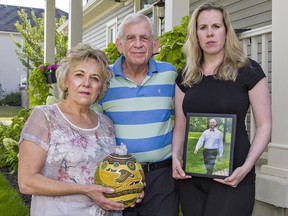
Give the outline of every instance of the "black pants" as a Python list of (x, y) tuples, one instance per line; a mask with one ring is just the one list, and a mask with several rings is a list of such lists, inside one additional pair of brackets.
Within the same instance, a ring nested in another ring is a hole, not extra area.
[(204, 148), (203, 152), (204, 162), (206, 167), (207, 173), (211, 175), (213, 173), (216, 157), (217, 157), (218, 149), (208, 149)]
[(172, 165), (166, 167), (154, 170), (150, 172), (145, 173), (146, 186), (144, 190), (145, 194), (144, 198), (141, 203), (137, 204), (134, 208), (127, 207), (123, 212), (123, 216), (178, 216), (178, 208), (179, 204), (178, 199), (178, 194), (176, 190), (176, 181), (172, 177)]
[(255, 197), (255, 183), (250, 183), (240, 184), (235, 188), (213, 181), (213, 179), (194, 177), (192, 179), (184, 180), (178, 180), (179, 193), (179, 197), (182, 210), (184, 216), (251, 216), (253, 210)]

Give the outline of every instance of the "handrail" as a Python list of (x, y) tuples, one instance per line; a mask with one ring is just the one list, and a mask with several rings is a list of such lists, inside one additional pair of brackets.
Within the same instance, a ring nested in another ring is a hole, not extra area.
[(240, 40), (252, 37), (259, 36), (265, 34), (271, 33), (272, 31), (272, 25), (266, 25), (268, 26), (258, 28), (256, 29), (251, 30), (243, 32), (244, 33), (239, 34), (238, 39), (239, 37), (239, 41)]
[[(246, 31), (242, 33), (238, 34), (238, 38), (240, 41), (242, 45), (243, 49), (246, 54), (247, 54), (249, 45), (250, 47), (250, 57), (255, 60), (259, 62), (261, 62), (261, 66), (268, 78), (268, 70), (269, 72), (268, 66), (268, 62), (273, 60), (268, 58), (270, 50), (268, 45), (269, 41), (269, 37), (272, 33), (272, 25), (268, 25), (263, 27), (251, 30)], [(249, 116), (250, 135), (250, 139), (252, 142), (253, 135), (255, 132), (255, 125), (254, 118), (252, 112), (251, 112)], [(267, 149), (261, 156), (260, 158), (262, 159), (266, 159), (267, 161)], [(246, 123), (248, 124), (248, 119), (246, 119)], [(257, 59), (260, 57), (262, 59)], [(261, 52), (258, 51), (261, 50)], [(260, 48), (262, 49), (257, 49)]]

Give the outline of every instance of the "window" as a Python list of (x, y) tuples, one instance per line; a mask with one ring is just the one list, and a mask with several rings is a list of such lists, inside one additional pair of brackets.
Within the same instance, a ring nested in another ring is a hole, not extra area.
[(161, 31), (162, 31), (161, 27), (162, 27), (159, 19), (157, 15), (156, 7), (153, 5), (158, 1), (156, 0), (141, 0), (141, 4), (140, 7), (141, 7), (139, 11), (136, 12), (141, 13), (149, 17), (155, 25), (155, 27), (157, 30), (157, 34), (160, 35), (161, 35)]
[(145, 9), (149, 7), (150, 5), (148, 0), (141, 0), (141, 9)]
[(106, 41), (107, 45), (112, 42), (113, 43), (115, 43), (116, 39), (117, 29), (117, 20), (116, 18), (110, 21), (106, 24), (106, 34), (107, 36)]
[(20, 86), (22, 87), (27, 86), (27, 75), (22, 75), (24, 74), (21, 75)]

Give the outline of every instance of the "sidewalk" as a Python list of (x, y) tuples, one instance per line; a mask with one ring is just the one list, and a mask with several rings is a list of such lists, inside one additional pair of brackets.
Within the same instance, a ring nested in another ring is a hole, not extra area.
[(0, 120), (0, 123), (2, 123), (6, 125), (8, 125), (12, 123), (12, 121), (10, 120)]

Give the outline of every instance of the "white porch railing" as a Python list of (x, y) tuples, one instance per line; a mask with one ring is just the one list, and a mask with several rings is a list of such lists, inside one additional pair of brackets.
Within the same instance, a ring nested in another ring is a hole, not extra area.
[[(263, 69), (267, 76), (268, 76), (269, 69), (268, 67), (268, 63), (271, 62), (271, 57), (269, 60), (269, 53), (271, 53), (271, 46), (269, 50), (269, 43), (271, 43), (272, 29), (272, 25), (267, 26), (256, 29), (247, 31), (240, 34), (238, 38), (242, 43), (243, 48), (246, 54), (256, 61), (258, 61), (261, 65)], [(251, 47), (251, 51), (249, 54), (249, 45)], [(261, 59), (258, 58), (260, 53)]]
[[(268, 82), (270, 86), (270, 93), (271, 91), (271, 73), (272, 73), (271, 69), (272, 59), (271, 55), (272, 51), (272, 25), (267, 26), (256, 29), (251, 30), (241, 33), (238, 37), (241, 43), (245, 53), (252, 59), (256, 61), (260, 64), (266, 75), (268, 79)], [(253, 116), (251, 112), (249, 112), (246, 119), (247, 128), (249, 132), (251, 142), (254, 132), (255, 134), (255, 125)], [(264, 152), (260, 158), (267, 159), (267, 152)]]

